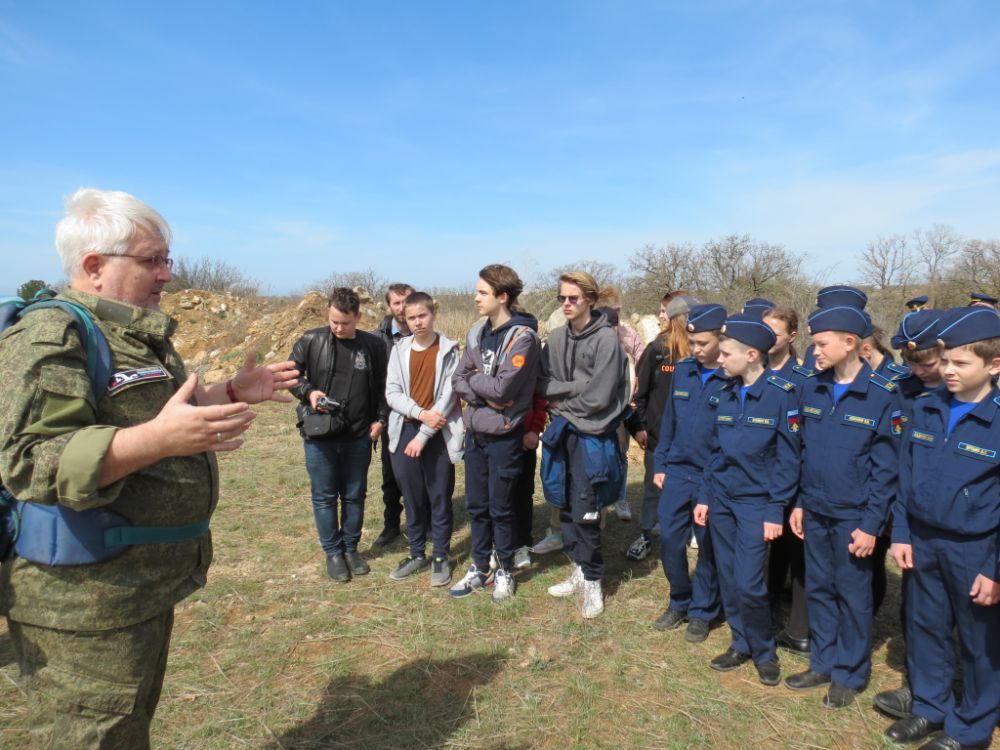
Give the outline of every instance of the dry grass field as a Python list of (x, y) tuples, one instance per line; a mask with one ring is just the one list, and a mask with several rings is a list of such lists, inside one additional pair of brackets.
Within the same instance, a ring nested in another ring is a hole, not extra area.
[[(877, 621), (875, 665), (870, 687), (854, 706), (837, 712), (823, 709), (819, 691), (803, 695), (759, 685), (752, 665), (720, 676), (707, 663), (729, 645), (727, 628), (715, 629), (706, 643), (691, 646), (680, 631), (659, 634), (649, 626), (663, 609), (668, 589), (656, 557), (630, 564), (623, 552), (638, 527), (609, 518), (605, 536), (608, 567), (606, 613), (595, 621), (583, 621), (575, 602), (551, 599), (544, 589), (569, 573), (569, 563), (561, 553), (535, 559), (532, 569), (519, 573), (516, 601), (496, 606), (485, 593), (456, 602), (423, 579), (395, 584), (387, 575), (406, 551), (401, 543), (371, 561), (373, 572), (346, 585), (334, 585), (326, 577), (314, 530), (300, 441), (288, 405), (264, 406), (243, 450), (221, 457), (222, 497), (213, 525), (217, 557), (207, 586), (179, 606), (165, 688), (153, 730), (155, 747), (197, 750), (244, 748), (466, 749), (497, 750), (589, 748), (890, 748), (880, 735), (889, 722), (870, 707), (874, 691), (898, 686), (901, 655), (897, 630), (898, 579), (893, 572), (888, 599)], [(30, 744), (20, 724), (25, 709), (9, 639), (0, 624), (0, 747), (21, 749)], [(453, 554), (459, 567), (467, 564), (469, 532), (459, 476)], [(362, 550), (367, 552), (381, 525), (381, 500), (375, 488), (368, 500)], [(541, 533), (549, 514), (540, 496), (536, 497), (535, 531)], [(784, 673), (803, 669), (806, 661), (783, 653)], [(637, 512), (640, 487), (637, 472), (629, 494)], [(378, 488), (380, 468), (376, 459), (370, 471), (370, 487)]]

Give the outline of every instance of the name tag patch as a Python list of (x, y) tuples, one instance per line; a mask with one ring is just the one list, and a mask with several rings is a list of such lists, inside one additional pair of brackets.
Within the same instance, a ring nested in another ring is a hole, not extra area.
[(802, 408), (802, 412), (805, 416), (813, 418), (821, 418), (823, 413), (822, 409), (817, 407), (805, 406), (805, 404)]
[(690, 392), (683, 390), (673, 390), (673, 397), (680, 399), (686, 399), (685, 400), (690, 398)]
[(113, 394), (133, 385), (144, 383), (167, 380), (173, 378), (163, 366), (158, 365), (141, 368), (125, 370), (114, 373), (109, 381), (108, 393)]
[(756, 417), (748, 416), (745, 420), (746, 424), (751, 426), (772, 428), (776, 426), (776, 419), (772, 418)]
[(844, 414), (843, 423), (872, 430), (876, 429), (879, 420), (861, 416), (849, 414)]
[(965, 454), (988, 461), (996, 462), (997, 458), (997, 451), (995, 450), (978, 446), (965, 442), (959, 442), (957, 445), (957, 450)]
[(718, 415), (716, 418), (716, 422), (720, 424), (725, 424), (730, 425), (735, 422), (735, 418), (731, 415)]
[(929, 445), (933, 445), (936, 441), (936, 435), (913, 429), (910, 434), (911, 439), (914, 441)]

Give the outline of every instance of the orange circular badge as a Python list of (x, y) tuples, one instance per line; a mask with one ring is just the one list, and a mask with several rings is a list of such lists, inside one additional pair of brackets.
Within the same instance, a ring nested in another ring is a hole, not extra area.
[(512, 365), (516, 368), (520, 368), (524, 365), (525, 361), (524, 355), (519, 354), (512, 357), (511, 361)]

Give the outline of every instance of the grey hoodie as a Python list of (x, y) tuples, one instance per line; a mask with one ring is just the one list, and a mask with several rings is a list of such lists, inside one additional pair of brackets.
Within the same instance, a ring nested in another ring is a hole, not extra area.
[(616, 332), (604, 314), (595, 312), (586, 328), (577, 335), (568, 324), (552, 330), (542, 351), (540, 372), (537, 388), (540, 394), (550, 401), (550, 413), (565, 417), (579, 432), (596, 435), (601, 434), (625, 411), (629, 401), (628, 362)]

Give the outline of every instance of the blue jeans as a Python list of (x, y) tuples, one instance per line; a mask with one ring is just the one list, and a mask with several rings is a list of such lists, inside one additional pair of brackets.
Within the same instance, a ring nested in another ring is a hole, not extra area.
[[(306, 466), (310, 478), (313, 510), (321, 546), (327, 556), (357, 551), (361, 534), (367, 485), (367, 474), (371, 459), (372, 442), (367, 435), (355, 440), (337, 441), (304, 439)], [(338, 520), (337, 505), (338, 496), (341, 502), (340, 515)]]

